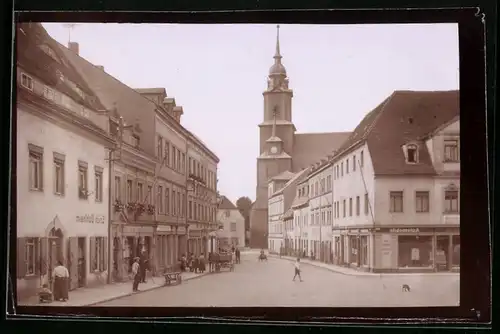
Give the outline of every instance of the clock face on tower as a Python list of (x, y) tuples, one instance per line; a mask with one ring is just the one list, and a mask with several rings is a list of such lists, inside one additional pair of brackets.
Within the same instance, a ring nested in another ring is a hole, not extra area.
[(272, 146), (270, 150), (272, 154), (276, 154), (278, 151), (277, 147), (276, 146)]

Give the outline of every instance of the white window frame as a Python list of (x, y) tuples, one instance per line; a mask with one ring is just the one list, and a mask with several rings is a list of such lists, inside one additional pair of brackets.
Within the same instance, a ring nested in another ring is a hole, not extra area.
[[(37, 272), (36, 267), (37, 262), (36, 259), (37, 251), (36, 253), (37, 245), (37, 238), (27, 238), (25, 244), (25, 263), (26, 267), (25, 272), (25, 276), (35, 276)], [(29, 251), (30, 247), (32, 250), (32, 255), (33, 255), (31, 259), (33, 262), (32, 264), (33, 272), (29, 272), (30, 265), (29, 261), (30, 263)]]
[(95, 201), (98, 202), (102, 202), (103, 200), (103, 175), (102, 171), (95, 171)]
[(21, 86), (31, 91), (33, 91), (34, 87), (34, 78), (29, 75), (23, 72), (21, 74)]
[(54, 193), (59, 196), (64, 196), (65, 192), (65, 176), (64, 178), (65, 170), (65, 161), (60, 159), (54, 158), (53, 164), (54, 166)]
[(30, 190), (43, 191), (43, 152), (37, 152), (30, 150), (29, 153), (29, 170)]
[[(390, 191), (389, 198), (390, 196), (389, 206), (390, 204), (389, 211), (389, 212), (394, 213), (403, 213), (404, 211), (404, 195), (403, 191)], [(397, 201), (396, 203), (397, 198), (400, 198), (401, 202), (401, 207), (400, 210), (397, 206)]]

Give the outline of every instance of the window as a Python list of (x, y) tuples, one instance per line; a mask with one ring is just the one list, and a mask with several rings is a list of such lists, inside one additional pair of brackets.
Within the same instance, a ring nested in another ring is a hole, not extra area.
[(29, 160), (30, 164), (29, 167), (30, 189), (33, 190), (43, 191), (43, 148), (30, 144), (29, 147)]
[(180, 212), (181, 217), (184, 217), (185, 215), (185, 206), (186, 196), (183, 192), (182, 196), (181, 207), (181, 214)]
[(318, 181), (316, 181), (314, 185), (315, 191), (314, 189), (315, 195), (316, 196), (318, 196), (319, 191), (318, 190)]
[(133, 187), (132, 180), (127, 180), (127, 201), (128, 203), (132, 203), (133, 201)]
[(416, 212), (429, 212), (429, 192), (427, 191), (416, 191)]
[(358, 196), (356, 196), (356, 216), (359, 216), (360, 214), (360, 197)]
[(32, 77), (31, 77), (24, 73), (22, 73), (21, 76), (21, 85), (26, 88), (32, 91), (33, 91), (33, 81)]
[(36, 253), (37, 239), (35, 238), (27, 238), (25, 244), (25, 257), (26, 269), (25, 274), (26, 276), (30, 276), (35, 275), (36, 271)]
[(47, 86), (45, 86), (44, 89), (44, 96), (45, 98), (50, 100), (54, 100), (54, 90), (50, 88)]
[(102, 272), (106, 270), (106, 260), (105, 251), (107, 246), (106, 241), (107, 238), (103, 237), (90, 237), (91, 263), (91, 271), (96, 272)]
[(153, 205), (153, 199), (152, 186), (148, 186), (148, 190), (146, 195), (148, 200), (148, 204), (151, 205)]
[(346, 201), (344, 198), (343, 203), (343, 217), (346, 217)]
[(158, 207), (157, 212), (163, 214), (164, 210), (163, 205), (163, 188), (162, 186), (158, 186), (157, 201), (157, 205)]
[(176, 154), (177, 148), (173, 146), (172, 147), (172, 163), (171, 168), (175, 169), (176, 167), (176, 160), (177, 156)]
[(166, 188), (165, 193), (165, 212), (168, 216), (170, 213), (170, 189), (168, 188)]
[(57, 195), (64, 195), (65, 190), (64, 177), (64, 170), (65, 156), (61, 154), (54, 152), (54, 193)]
[(120, 201), (121, 201), (121, 181), (120, 177), (116, 176), (115, 177), (114, 189), (115, 195), (115, 200)]
[(364, 198), (364, 209), (365, 215), (368, 215), (369, 213), (369, 200), (368, 193), (365, 193)]
[(459, 210), (458, 195), (459, 197), (458, 190), (446, 190), (445, 193), (445, 212), (448, 213), (458, 213)]
[(349, 216), (352, 216), (352, 203), (353, 205), (352, 201), (352, 198), (349, 198)]
[(350, 173), (349, 172), (349, 160), (346, 160), (346, 174)]
[(103, 184), (102, 186), (103, 180), (103, 168), (101, 167), (95, 166), (95, 198), (96, 202), (102, 202), (103, 198)]
[(403, 212), (403, 192), (401, 191), (391, 191), (390, 194), (390, 212), (393, 212), (397, 213), (399, 212)]
[(360, 166), (363, 167), (364, 165), (364, 151), (361, 151), (360, 154)]
[(459, 153), (458, 140), (445, 140), (444, 145), (444, 161), (447, 162), (458, 162), (459, 160)]
[(321, 190), (320, 188), (320, 192), (322, 195), (325, 191), (325, 179), (323, 179), (325, 178), (321, 179), (320, 184)]
[(185, 153), (182, 153), (181, 156), (181, 172), (185, 173), (185, 167), (186, 169), (185, 162)]
[(225, 211), (225, 216), (228, 217), (230, 217), (230, 211), (228, 210)]
[(177, 149), (177, 157), (176, 170), (179, 171), (181, 170), (181, 154), (180, 150)]
[(80, 161), (78, 162), (79, 166), (78, 174), (79, 176), (79, 184), (78, 195), (80, 199), (87, 199), (88, 197), (88, 191), (87, 193), (88, 185), (88, 181), (87, 183), (88, 177), (88, 165), (86, 162)]
[(132, 135), (132, 146), (136, 147), (137, 148), (139, 147), (140, 141), (140, 137), (137, 135)]
[(345, 175), (344, 174), (344, 164), (345, 163), (341, 162), (341, 169), (340, 167), (341, 172), (341, 176)]
[(142, 203), (144, 198), (143, 191), (143, 185), (142, 183), (138, 183), (137, 186), (137, 202)]
[(178, 216), (181, 216), (180, 207), (180, 203), (181, 195), (179, 191), (178, 190), (176, 197), (177, 202), (176, 205), (176, 212)]
[(192, 208), (192, 203), (191, 199), (188, 203), (188, 218), (191, 219), (192, 219), (193, 215)]
[(417, 146), (412, 144), (407, 146), (407, 162), (410, 163), (416, 163), (418, 162), (418, 158), (417, 153), (418, 153)]
[(176, 191), (174, 190), (172, 190), (172, 213), (175, 217), (177, 215), (176, 198)]
[(169, 142), (165, 142), (165, 149), (164, 153), (165, 155), (164, 159), (165, 163), (165, 166), (170, 167), (170, 144)]
[(330, 175), (328, 176), (327, 177), (327, 191), (331, 191), (332, 189), (332, 176)]
[(356, 172), (356, 154), (355, 156), (354, 154), (352, 163), (353, 167), (352, 166), (354, 172), (355, 170)]
[(163, 140), (161, 136), (158, 136), (157, 143), (157, 159), (161, 161), (163, 157), (162, 158), (163, 150)]
[(230, 231), (232, 232), (236, 232), (236, 223), (234, 222), (232, 222), (230, 226)]

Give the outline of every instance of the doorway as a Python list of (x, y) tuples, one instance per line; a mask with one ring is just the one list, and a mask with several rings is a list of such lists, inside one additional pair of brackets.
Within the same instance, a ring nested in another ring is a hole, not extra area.
[(59, 261), (64, 263), (63, 250), (63, 234), (61, 229), (52, 228), (49, 234), (49, 274), (50, 279), (52, 276), (53, 269), (57, 266)]
[(78, 237), (78, 270), (77, 268), (78, 274), (78, 287), (80, 288), (85, 286), (86, 284), (86, 263), (85, 259), (86, 249), (86, 243), (85, 245), (86, 238), (84, 237)]

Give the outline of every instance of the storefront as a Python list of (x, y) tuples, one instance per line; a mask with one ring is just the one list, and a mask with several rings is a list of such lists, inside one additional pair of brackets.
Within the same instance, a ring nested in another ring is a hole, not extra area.
[(338, 229), (334, 231), (333, 242), (333, 259), (335, 264), (357, 269), (375, 272), (423, 272), (446, 271), (460, 271), (460, 234), (458, 226), (440, 227), (402, 227), (367, 229)]

